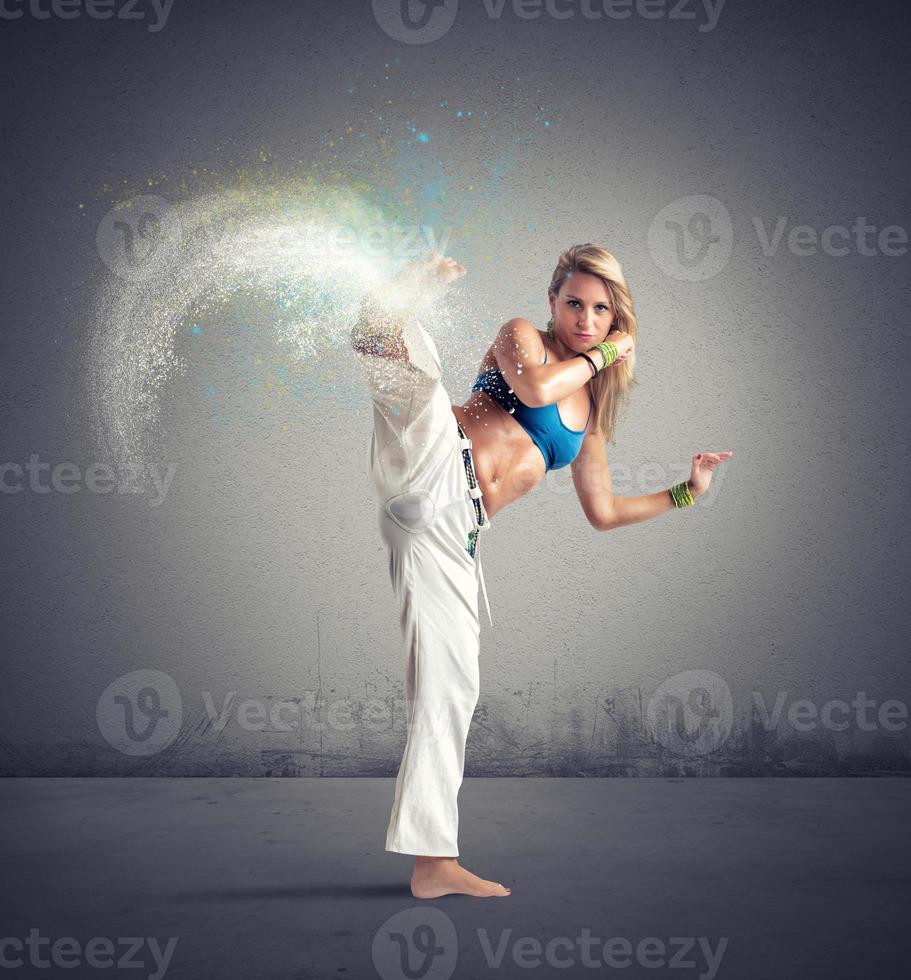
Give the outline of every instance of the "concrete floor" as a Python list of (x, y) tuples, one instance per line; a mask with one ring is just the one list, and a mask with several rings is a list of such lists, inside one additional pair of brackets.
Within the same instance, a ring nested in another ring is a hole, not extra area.
[[(412, 859), (382, 850), (394, 785), (392, 779), (62, 778), (0, 780), (3, 876), (1, 953), (14, 976), (221, 978), (435, 978), (670, 977), (880, 980), (909, 976), (906, 942), (911, 904), (911, 781), (899, 779), (466, 779), (460, 795), (462, 864), (481, 875), (513, 886), (510, 898), (481, 900), (457, 896), (417, 903), (406, 888)], [(57, 960), (74, 968), (38, 968), (58, 942)]]

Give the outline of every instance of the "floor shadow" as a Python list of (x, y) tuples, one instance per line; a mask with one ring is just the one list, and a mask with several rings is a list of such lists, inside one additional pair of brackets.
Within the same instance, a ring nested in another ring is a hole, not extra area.
[(310, 899), (353, 898), (412, 898), (408, 883), (376, 883), (372, 884), (316, 884), (309, 886), (266, 887), (260, 886), (174, 892), (168, 894), (168, 902), (179, 903), (248, 901), (252, 899), (287, 898), (306, 900)]

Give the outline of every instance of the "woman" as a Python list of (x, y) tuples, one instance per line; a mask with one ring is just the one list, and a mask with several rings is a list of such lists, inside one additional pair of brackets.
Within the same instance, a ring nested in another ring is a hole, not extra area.
[(416, 316), (466, 270), (437, 251), (408, 265), (394, 280), (367, 297), (351, 340), (365, 371), (373, 403), (374, 425), (369, 456), (381, 536), (387, 549), (389, 573), (397, 597), (406, 652), (406, 694), (409, 707), (408, 732), (386, 837), (386, 850), (417, 856), (410, 887), (415, 898), (435, 898), (452, 892), (482, 897), (509, 895), (510, 889), (472, 874), (458, 864), (458, 792), (463, 779), (465, 742), (479, 692), (479, 580), (486, 600), (478, 539), (496, 513), (534, 488), (548, 470), (571, 465), (574, 485), (585, 515), (596, 530), (607, 530), (647, 519), (693, 503), (708, 488), (714, 467), (732, 453), (697, 453), (688, 480), (663, 491), (632, 497), (612, 495), (604, 443), (613, 440), (615, 421), (633, 382), (636, 316), (618, 261), (600, 246), (575, 245), (561, 256), (547, 293), (552, 315), (546, 334), (521, 317), (504, 324), (482, 361), (480, 374), (465, 405), (453, 405), (441, 381), (442, 370), (435, 344)]

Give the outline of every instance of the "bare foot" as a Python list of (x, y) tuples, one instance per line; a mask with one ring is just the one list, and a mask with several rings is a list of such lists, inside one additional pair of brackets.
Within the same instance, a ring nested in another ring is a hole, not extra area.
[(439, 251), (432, 251), (409, 262), (385, 285), (376, 292), (384, 304), (397, 309), (414, 308), (431, 304), (444, 293), (451, 283), (465, 275), (467, 270), (453, 259), (443, 256)]
[[(406, 322), (410, 316), (432, 304), (441, 297), (452, 282), (466, 274), (465, 267), (436, 251), (431, 251), (410, 261), (389, 281), (373, 289), (363, 301), (359, 318), (351, 334), (352, 346), (360, 353), (378, 355), (391, 360), (409, 361), (409, 352), (403, 334)], [(432, 366), (427, 373), (433, 374)]]
[(462, 868), (455, 857), (417, 857), (411, 880), (411, 889), (413, 897), (423, 899), (433, 899), (449, 894), (463, 894), (475, 897), (504, 897), (511, 894), (511, 889), (505, 887), (499, 883), (485, 880)]

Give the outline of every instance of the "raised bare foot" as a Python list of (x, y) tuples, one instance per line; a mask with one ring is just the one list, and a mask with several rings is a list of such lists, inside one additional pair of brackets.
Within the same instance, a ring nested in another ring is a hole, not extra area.
[(409, 262), (385, 285), (377, 291), (384, 304), (401, 309), (430, 305), (443, 294), (450, 284), (466, 274), (466, 269), (455, 260), (437, 251), (432, 251)]
[[(375, 288), (364, 298), (359, 318), (351, 334), (351, 342), (357, 352), (367, 354), (378, 354), (389, 360), (409, 361), (409, 351), (403, 335), (406, 322), (413, 313), (419, 312), (439, 299), (452, 282), (466, 274), (466, 269), (453, 259), (445, 257), (440, 252), (432, 251), (409, 262), (390, 280)], [(432, 375), (434, 370), (432, 365), (427, 372)]]
[(463, 894), (475, 897), (504, 897), (510, 895), (512, 890), (496, 882), (484, 880), (463, 868), (459, 864), (456, 857), (418, 857), (411, 879), (411, 891), (414, 898), (427, 899), (437, 898), (449, 894)]

